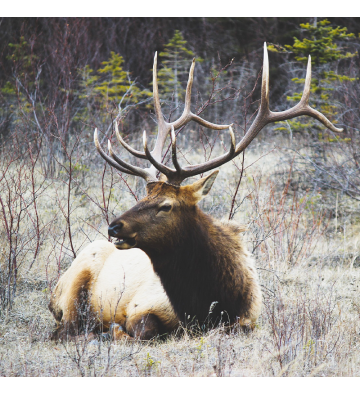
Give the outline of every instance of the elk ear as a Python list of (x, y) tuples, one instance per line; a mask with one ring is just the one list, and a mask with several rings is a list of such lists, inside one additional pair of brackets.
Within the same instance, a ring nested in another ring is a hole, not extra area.
[(196, 200), (196, 204), (198, 202), (209, 193), (210, 190), (220, 170), (216, 170), (209, 175), (197, 181), (190, 185), (190, 186), (193, 191), (194, 196)]

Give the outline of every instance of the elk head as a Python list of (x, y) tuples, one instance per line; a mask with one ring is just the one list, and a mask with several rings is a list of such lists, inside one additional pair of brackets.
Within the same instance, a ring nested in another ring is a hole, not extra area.
[[(153, 151), (149, 151), (146, 132), (144, 130), (143, 139), (144, 152), (137, 151), (131, 147), (122, 139), (115, 121), (115, 128), (117, 139), (135, 157), (148, 160), (151, 164), (150, 168), (144, 169), (127, 163), (115, 154), (109, 140), (108, 147), (110, 156), (104, 152), (99, 143), (96, 129), (94, 136), (95, 145), (101, 156), (114, 167), (122, 172), (144, 178), (147, 183), (147, 196), (131, 209), (112, 222), (109, 227), (109, 235), (116, 238), (115, 245), (118, 249), (126, 249), (136, 247), (141, 248), (146, 252), (150, 249), (156, 249), (160, 252), (173, 247), (170, 240), (177, 240), (182, 237), (182, 233), (191, 226), (191, 221), (196, 221), (196, 213), (200, 212), (196, 205), (209, 191), (218, 173), (218, 170), (190, 185), (184, 186), (180, 185), (185, 179), (214, 169), (231, 160), (244, 151), (266, 124), (290, 119), (302, 115), (307, 115), (318, 120), (333, 132), (342, 132), (342, 129), (338, 129), (322, 114), (309, 106), (309, 101), (311, 77), (311, 60), (309, 55), (304, 91), (300, 102), (290, 109), (280, 112), (272, 112), (269, 108), (269, 66), (267, 50), (265, 42), (260, 106), (256, 118), (241, 141), (236, 146), (234, 134), (230, 125), (219, 125), (211, 123), (192, 113), (190, 107), (195, 60), (193, 60), (190, 70), (185, 99), (185, 108), (180, 118), (170, 123), (165, 121), (161, 111), (157, 80), (157, 55), (155, 54), (153, 70), (153, 90), (154, 104), (158, 125), (158, 136)], [(219, 130), (228, 129), (231, 137), (231, 147), (226, 153), (203, 164), (181, 167), (177, 158), (175, 131), (192, 120), (208, 128)], [(162, 152), (166, 138), (170, 132), (174, 170), (162, 163)], [(161, 173), (158, 180), (156, 176), (157, 172)]]
[(172, 249), (172, 240), (178, 242), (187, 231), (189, 224), (197, 218), (196, 214), (198, 209), (196, 205), (203, 197), (207, 195), (219, 171), (216, 170), (209, 175), (187, 186), (176, 186), (163, 181), (151, 182), (147, 184), (147, 196), (132, 208), (120, 217), (115, 219), (110, 225), (108, 231), (110, 236), (117, 238), (114, 244), (119, 249), (126, 249), (134, 247), (142, 248), (146, 253), (151, 250), (158, 252), (164, 251)]

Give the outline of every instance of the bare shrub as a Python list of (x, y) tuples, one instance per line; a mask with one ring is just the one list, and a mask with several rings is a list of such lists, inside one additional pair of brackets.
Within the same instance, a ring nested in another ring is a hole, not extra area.
[(246, 196), (252, 206), (253, 216), (249, 225), (252, 235), (252, 252), (256, 255), (261, 256), (263, 263), (265, 256), (267, 262), (264, 266), (280, 268), (280, 263), (292, 266), (305, 261), (312, 255), (317, 243), (327, 228), (326, 212), (317, 205), (316, 196), (310, 193), (306, 193), (300, 196), (295, 192), (291, 191), (290, 186), (292, 179), (292, 168), (290, 168), (284, 185), (280, 189), (278, 184), (268, 177), (266, 181), (262, 176), (248, 180), (249, 187), (252, 191)]
[(12, 137), (12, 141), (0, 146), (2, 159), (0, 166), (0, 208), (1, 212), (0, 223), (2, 237), (0, 263), (0, 314), (3, 314), (12, 307), (16, 294), (21, 268), (25, 270), (23, 266), (27, 263), (26, 270), (30, 270), (38, 256), (45, 239), (45, 234), (53, 220), (43, 220), (38, 207), (38, 200), (44, 193), (47, 187), (46, 181), (38, 171), (37, 163), (39, 156), (39, 151), (34, 151), (32, 146), (25, 136), (15, 133)]
[(275, 296), (266, 300), (264, 312), (269, 323), (274, 346), (276, 351), (275, 356), (279, 364), (281, 370), (279, 374), (281, 375), (286, 373), (292, 363), (301, 360), (302, 369), (308, 373), (315, 367), (324, 361), (334, 350), (338, 344), (344, 333), (339, 317), (334, 310), (338, 308), (335, 302), (335, 296), (332, 289), (324, 291), (319, 286), (315, 294), (310, 297), (304, 293), (305, 289), (297, 289), (292, 293), (291, 298), (285, 297), (283, 288), (279, 285), (275, 292)]

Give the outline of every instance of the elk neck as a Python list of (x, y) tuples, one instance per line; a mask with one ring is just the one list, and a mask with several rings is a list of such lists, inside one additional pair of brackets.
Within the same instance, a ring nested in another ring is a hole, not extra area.
[[(237, 317), (243, 314), (248, 307), (247, 303), (244, 299), (244, 284), (246, 284), (246, 268), (243, 263), (248, 259), (248, 254), (239, 235), (240, 230), (234, 225), (226, 225), (215, 220), (195, 206), (188, 214), (183, 216), (181, 221), (174, 231), (168, 248), (160, 251), (144, 248), (144, 250), (151, 259), (155, 272), (159, 275), (164, 288), (167, 293), (175, 311), (181, 321), (186, 322), (194, 318), (201, 324), (208, 320), (213, 323), (226, 322), (230, 323), (235, 322)], [(209, 309), (213, 302), (217, 303), (209, 316)]]

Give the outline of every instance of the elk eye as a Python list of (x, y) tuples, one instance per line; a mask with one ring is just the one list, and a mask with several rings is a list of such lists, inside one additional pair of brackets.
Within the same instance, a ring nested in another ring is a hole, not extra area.
[(160, 207), (159, 206), (159, 211), (169, 212), (171, 210), (172, 206), (170, 204), (166, 204), (164, 205)]

